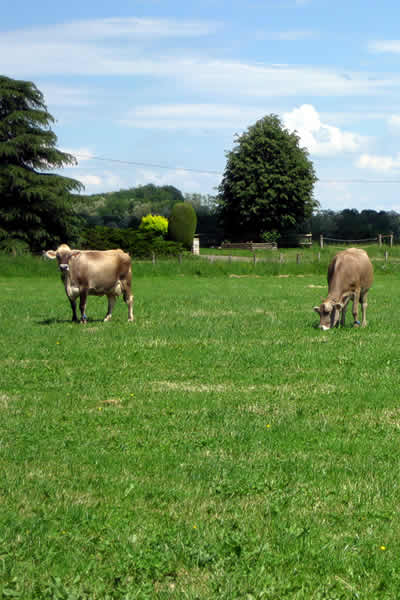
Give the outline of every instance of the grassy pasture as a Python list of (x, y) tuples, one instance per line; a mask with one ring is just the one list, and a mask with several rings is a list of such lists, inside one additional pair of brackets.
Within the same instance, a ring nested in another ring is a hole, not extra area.
[(376, 262), (376, 280), (369, 296), (367, 329), (351, 329), (351, 313), (346, 328), (322, 333), (314, 327), (318, 320), (312, 309), (326, 293), (326, 264), (209, 264), (204, 260), (134, 265), (135, 324), (127, 324), (127, 308), (120, 299), (116, 305), (112, 322), (104, 324), (106, 299), (89, 297), (87, 326), (72, 324), (69, 304), (53, 263), (25, 258), (0, 258), (0, 415), (1, 472), (0, 489), (0, 597), (32, 599), (137, 599), (148, 598), (231, 599), (398, 599), (400, 592), (400, 367), (399, 266)]

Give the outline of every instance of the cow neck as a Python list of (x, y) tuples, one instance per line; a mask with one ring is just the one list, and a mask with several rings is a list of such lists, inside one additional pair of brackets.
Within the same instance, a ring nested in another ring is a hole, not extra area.
[(331, 293), (328, 293), (327, 300), (331, 301), (333, 303), (341, 303), (342, 301), (342, 294), (339, 293), (339, 294), (333, 292), (329, 292)]

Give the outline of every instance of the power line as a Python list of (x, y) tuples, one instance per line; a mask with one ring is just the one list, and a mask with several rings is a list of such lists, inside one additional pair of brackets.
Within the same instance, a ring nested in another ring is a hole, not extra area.
[[(111, 158), (80, 154), (75, 154), (76, 157), (88, 160), (97, 160), (107, 162), (136, 166), (156, 168), (164, 169), (174, 171), (194, 172), (195, 173), (221, 176), (222, 172), (218, 171), (178, 167), (174, 167), (167, 165), (158, 164), (116, 159)], [(318, 182), (322, 183), (337, 184), (341, 183), (368, 184), (400, 184), (400, 180), (396, 179), (391, 180), (375, 179), (349, 179), (318, 179)]]
[(400, 184), (400, 180), (381, 180), (361, 179), (318, 179), (318, 182), (325, 183), (350, 183), (373, 184), (384, 184), (389, 183)]
[(80, 157), (89, 160), (99, 160), (103, 161), (129, 165), (138, 166), (158, 168), (170, 170), (176, 170), (188, 172), (193, 172), (205, 174), (219, 175), (223, 174), (219, 171), (203, 170), (199, 169), (176, 167), (172, 167), (167, 165), (163, 165), (151, 163), (147, 163), (132, 161), (116, 159), (109, 158), (107, 157), (103, 157), (75, 154), (76, 157)]

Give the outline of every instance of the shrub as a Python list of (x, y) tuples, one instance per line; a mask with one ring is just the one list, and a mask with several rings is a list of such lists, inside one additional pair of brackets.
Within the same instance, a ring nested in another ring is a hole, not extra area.
[(23, 255), (29, 253), (30, 249), (28, 244), (26, 241), (13, 237), (6, 237), (0, 241), (0, 251), (10, 255), (15, 256)]
[(97, 226), (98, 227), (85, 228), (81, 233), (80, 246), (85, 249), (92, 249), (105, 250), (119, 248), (127, 252), (134, 258), (150, 258), (154, 252), (158, 256), (175, 256), (179, 254), (183, 251), (183, 244), (165, 240), (159, 236), (155, 236), (152, 233), (129, 229), (122, 229)]
[(173, 207), (169, 220), (168, 229), (168, 235), (171, 240), (181, 243), (185, 248), (190, 249), (192, 248), (194, 234), (195, 234), (197, 222), (197, 217), (193, 206), (187, 202), (176, 203)]
[(142, 217), (140, 225), (139, 230), (143, 232), (147, 232), (162, 236), (162, 237), (166, 237), (168, 230), (168, 219), (159, 215), (155, 215), (149, 214)]

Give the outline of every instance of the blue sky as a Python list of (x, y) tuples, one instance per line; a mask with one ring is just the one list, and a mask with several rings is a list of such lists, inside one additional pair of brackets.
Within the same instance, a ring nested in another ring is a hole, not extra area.
[(399, 4), (393, 0), (376, 1), (278, 0), (185, 0), (134, 0), (115, 3), (87, 0), (54, 3), (14, 0), (3, 5), (0, 26), (0, 73), (14, 78), (33, 81), (44, 94), (49, 111), (57, 119), (53, 128), (58, 138), (58, 147), (77, 155), (79, 166), (61, 171), (85, 183), (85, 193), (98, 193), (150, 183), (174, 185), (184, 192), (214, 194), (225, 167), (227, 151), (233, 148), (234, 138), (268, 113), (278, 114), (287, 128), (298, 132), (302, 145), (308, 149), (319, 179), (314, 192), (323, 209), (364, 208), (400, 211), (400, 55)]

